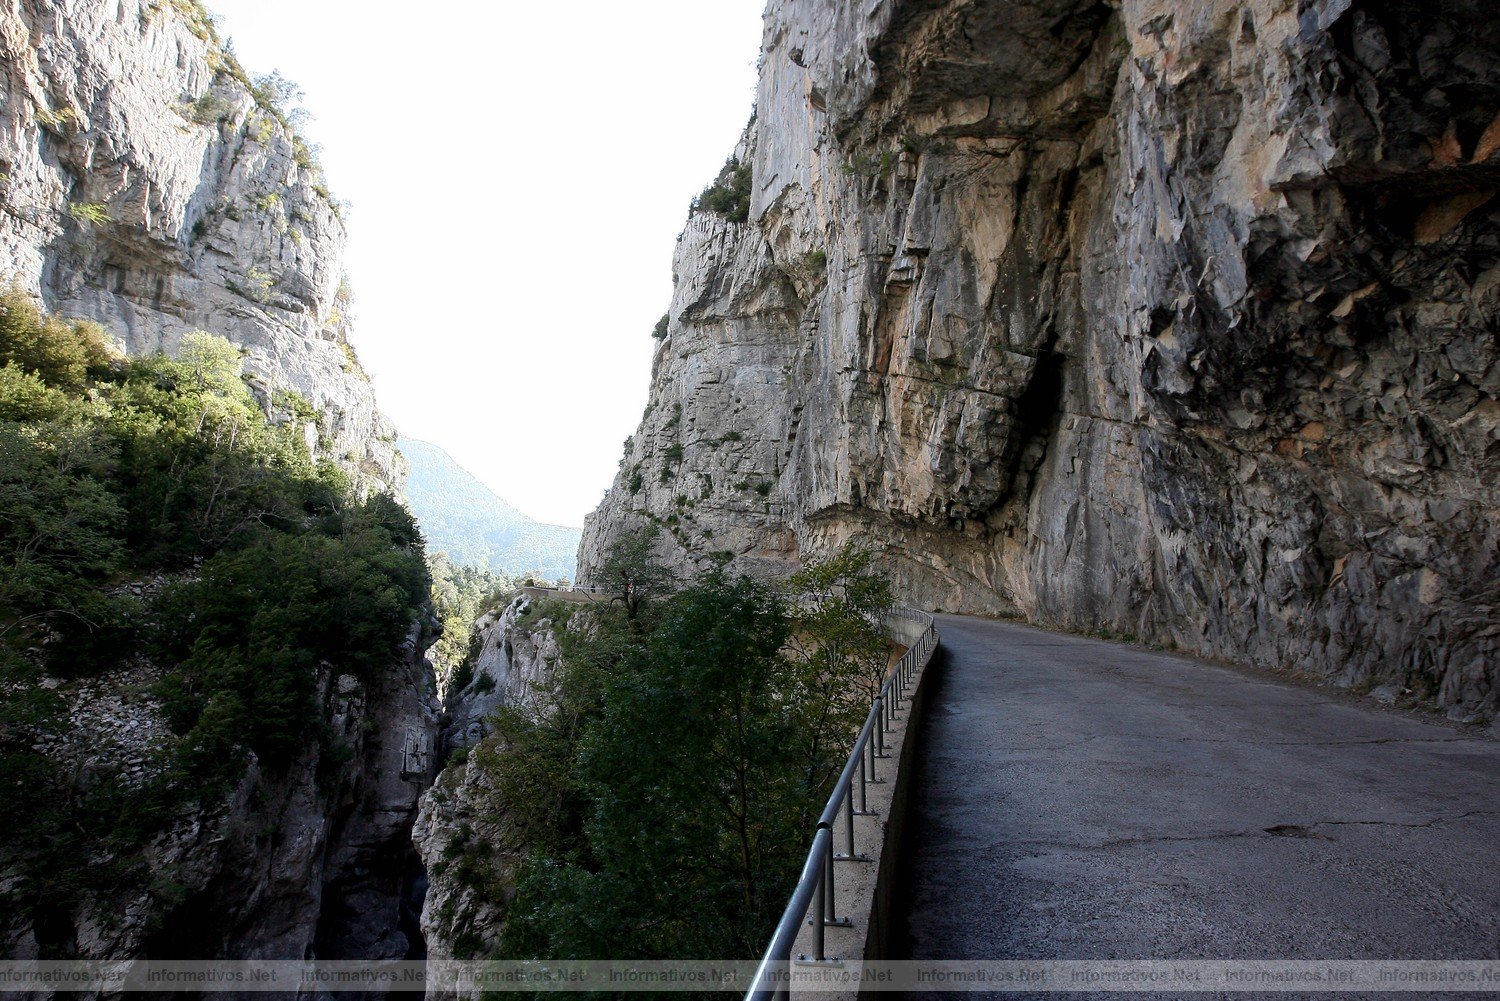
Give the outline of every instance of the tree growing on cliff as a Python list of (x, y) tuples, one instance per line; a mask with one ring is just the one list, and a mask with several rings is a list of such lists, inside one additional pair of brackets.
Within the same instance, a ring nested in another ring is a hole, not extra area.
[(31, 373), (48, 385), (63, 390), (79, 390), (90, 377), (103, 376), (107, 371), (111, 359), (101, 327), (86, 321), (67, 322), (58, 317), (43, 314), (36, 301), (14, 285), (0, 296), (0, 364), (14, 365), (21, 371)]
[[(793, 624), (788, 638), (791, 657), (805, 665), (798, 699), (788, 701), (788, 711), (802, 717), (797, 731), (803, 742), (795, 746), (808, 767), (808, 781), (818, 785), (835, 777), (822, 771), (831, 757), (842, 763), (846, 739), (855, 736), (886, 674), (892, 647), (881, 629), (881, 616), (894, 603), (890, 579), (877, 571), (872, 552), (850, 544), (830, 559), (809, 561), (787, 581)], [(833, 739), (832, 749), (822, 742)]]
[(610, 546), (594, 575), (595, 584), (620, 595), (629, 622), (638, 623), (642, 607), (645, 603), (670, 591), (675, 582), (675, 576), (661, 562), (656, 550), (661, 528), (654, 523), (621, 534)]
[(748, 162), (741, 163), (737, 158), (731, 156), (726, 162), (718, 177), (698, 195), (693, 204), (695, 210), (708, 211), (722, 216), (732, 222), (743, 224), (748, 220), (752, 190), (752, 165)]
[(177, 360), (190, 377), (193, 387), (200, 392), (232, 398), (244, 390), (241, 384), (242, 362), (241, 350), (225, 339), (201, 330), (193, 330), (183, 335), (179, 346)]
[(889, 588), (867, 553), (851, 550), (825, 563), (811, 564), (787, 590), (717, 569), (650, 603), (650, 614), (630, 621), (621, 605), (596, 606), (564, 635), (551, 712), (541, 715), (505, 708), (496, 718), (496, 741), (474, 759), (486, 769), (510, 855), (522, 859), (502, 936), (502, 954), (508, 958), (754, 956), (772, 927), (800, 868), (803, 836), (819, 810), (868, 709), (869, 673), (883, 668), (889, 647), (879, 636), (878, 614), (889, 601)]
[[(577, 833), (571, 843), (550, 837), (551, 853), (534, 855), (521, 880), (504, 944), (509, 954), (560, 957), (751, 955), (781, 906), (800, 861), (786, 846), (796, 844), (820, 797), (797, 755), (799, 716), (785, 712), (786, 699), (800, 697), (806, 685), (805, 663), (784, 656), (791, 621), (781, 596), (764, 584), (715, 570), (661, 603), (649, 634), (620, 646), (608, 668), (568, 682), (590, 686), (593, 702), (573, 732), (571, 748), (532, 737), (529, 748), (550, 751), (553, 767), (566, 768)], [(513, 773), (526, 766), (512, 757), (500, 765)]]

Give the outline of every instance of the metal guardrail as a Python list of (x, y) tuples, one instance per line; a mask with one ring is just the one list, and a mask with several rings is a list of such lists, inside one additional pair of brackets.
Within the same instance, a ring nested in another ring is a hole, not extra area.
[[(796, 886), (754, 976), (744, 1001), (770, 1001), (790, 994), (791, 952), (810, 908), (812, 912), (814, 956), (799, 956), (798, 961), (813, 964), (829, 963), (825, 948), (826, 927), (853, 927), (853, 920), (836, 916), (834, 863), (838, 861), (871, 861), (855, 852), (855, 817), (875, 815), (868, 807), (867, 786), (885, 782), (877, 774), (878, 761), (889, 757), (885, 747), (885, 735), (890, 731), (907, 697), (907, 690), (938, 641), (934, 618), (928, 613), (906, 608), (894, 608), (886, 611), (887, 616), (925, 624), (925, 629), (891, 669), (873, 701), (871, 709), (816, 826), (811, 848)], [(843, 854), (834, 848), (840, 812), (843, 816)], [(855, 806), (856, 774), (859, 804)]]
[(557, 600), (570, 601), (613, 601), (622, 597), (621, 593), (608, 588), (594, 587), (539, 585), (522, 585), (521, 590), (539, 596), (543, 593), (557, 595)]

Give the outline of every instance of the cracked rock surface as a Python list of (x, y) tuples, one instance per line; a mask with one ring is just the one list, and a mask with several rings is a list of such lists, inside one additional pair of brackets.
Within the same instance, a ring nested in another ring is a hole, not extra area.
[(1372, 709), (1352, 699), (1178, 656), (995, 621), (946, 616), (939, 621), (947, 659), (932, 677), (913, 779), (911, 824), (902, 863), (907, 931), (903, 954), (912, 958), (1462, 958), (1491, 955), (1500, 933), (1500, 886), (1493, 877), (1494, 845), (1500, 841), (1500, 744), (1489, 731)]
[(318, 454), (342, 465), (361, 490), (401, 489), (406, 475), (392, 428), (377, 408), (373, 390), (348, 342), (352, 321), (349, 287), (343, 281), (345, 223), (310, 150), (287, 124), (259, 105), (191, 4), (140, 0), (19, 0), (0, 9), (0, 280), (19, 283), (60, 314), (97, 321), (129, 354), (174, 353), (183, 334), (200, 328), (225, 337), (243, 348), (252, 384), (266, 402), (279, 390), (296, 392), (321, 413), (302, 429)]
[(496, 886), (513, 886), (520, 859), (507, 832), (508, 810), (495, 781), (494, 758), (508, 751), (501, 734), (492, 732), (492, 717), (501, 707), (518, 707), (537, 717), (552, 711), (553, 673), (561, 652), (551, 611), (524, 593), (476, 622), (477, 645), (472, 655), (473, 676), (467, 685), (446, 692), (442, 748), (449, 756), (431, 788), (422, 795), (411, 839), (424, 864), (428, 883), (420, 917), (427, 958), (437, 960), (495, 954), (511, 892), (496, 893)]
[(686, 568), (727, 552), (744, 569), (773, 571), (855, 539), (887, 556), (908, 601), (949, 611), (1000, 612), (1067, 629), (1136, 636), (1215, 657), (1422, 696), (1464, 719), (1495, 712), (1500, 651), (1500, 532), (1493, 485), (1500, 477), (1500, 197), (1500, 25), (1488, 0), (1121, 0), (875, 0), (771, 0), (766, 16), (756, 114), (735, 156), (752, 168), (747, 222), (695, 211), (678, 241), (669, 322), (654, 362), (650, 404), (610, 493), (586, 525), (579, 561), (584, 581), (618, 533), (652, 520), (665, 526), (670, 558)]

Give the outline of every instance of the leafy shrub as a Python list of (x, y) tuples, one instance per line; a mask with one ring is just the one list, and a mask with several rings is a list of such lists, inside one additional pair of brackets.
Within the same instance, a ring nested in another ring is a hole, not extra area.
[(453, 675), (450, 684), (450, 689), (454, 691), (464, 691), (473, 680), (473, 666), (471, 660), (466, 659), (458, 666)]
[(713, 183), (704, 189), (694, 201), (693, 206), (695, 210), (714, 212), (735, 223), (746, 223), (748, 219), (752, 186), (751, 165), (731, 157)]
[(664, 339), (667, 335), (669, 323), (669, 314), (664, 313), (654, 327), (652, 334), (653, 338), (659, 340)]
[(54, 112), (44, 108), (38, 107), (35, 113), (37, 121), (44, 126), (59, 132), (68, 123), (78, 121), (80, 116), (78, 110), (70, 106), (65, 106)]
[(292, 137), (293, 153), (294, 162), (300, 167), (306, 170), (313, 171), (321, 170), (319, 159), (320, 150), (317, 144), (310, 144), (298, 134), (293, 133)]
[(369, 377), (358, 357), (352, 345), (346, 340), (340, 339), (338, 343), (345, 359), (344, 370), (368, 381)]
[(270, 115), (260, 114), (247, 119), (245, 127), (246, 134), (262, 145), (267, 145), (275, 134), (275, 121)]
[(85, 321), (68, 323), (54, 316), (44, 316), (34, 300), (22, 291), (14, 288), (0, 295), (0, 364), (16, 366), (19, 371), (31, 374), (40, 382), (36, 392), (43, 392), (42, 385), (69, 392), (79, 392), (89, 378), (106, 378), (109, 373), (110, 358), (101, 326)]
[(212, 15), (196, 0), (152, 0), (148, 8), (153, 12), (159, 12), (168, 8), (182, 19), (192, 33), (202, 41), (218, 44), (218, 36), (213, 23)]
[(78, 222), (96, 225), (101, 225), (112, 221), (107, 205), (103, 203), (71, 203), (68, 208), (70, 216)]
[(185, 103), (181, 110), (184, 117), (198, 125), (216, 125), (226, 121), (234, 111), (233, 103), (210, 90), (193, 101)]

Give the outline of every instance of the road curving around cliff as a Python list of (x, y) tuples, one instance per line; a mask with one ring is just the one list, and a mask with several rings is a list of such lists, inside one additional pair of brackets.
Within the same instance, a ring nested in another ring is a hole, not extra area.
[(900, 891), (906, 939), (895, 943), (897, 959), (1471, 958), (1492, 956), (1500, 936), (1500, 884), (1493, 878), (1494, 845), (1500, 842), (1500, 746), (1489, 729), (1462, 728), (1375, 708), (1350, 697), (1285, 683), (1269, 675), (1000, 621), (940, 615), (946, 657), (927, 683), (928, 708), (919, 734)]

